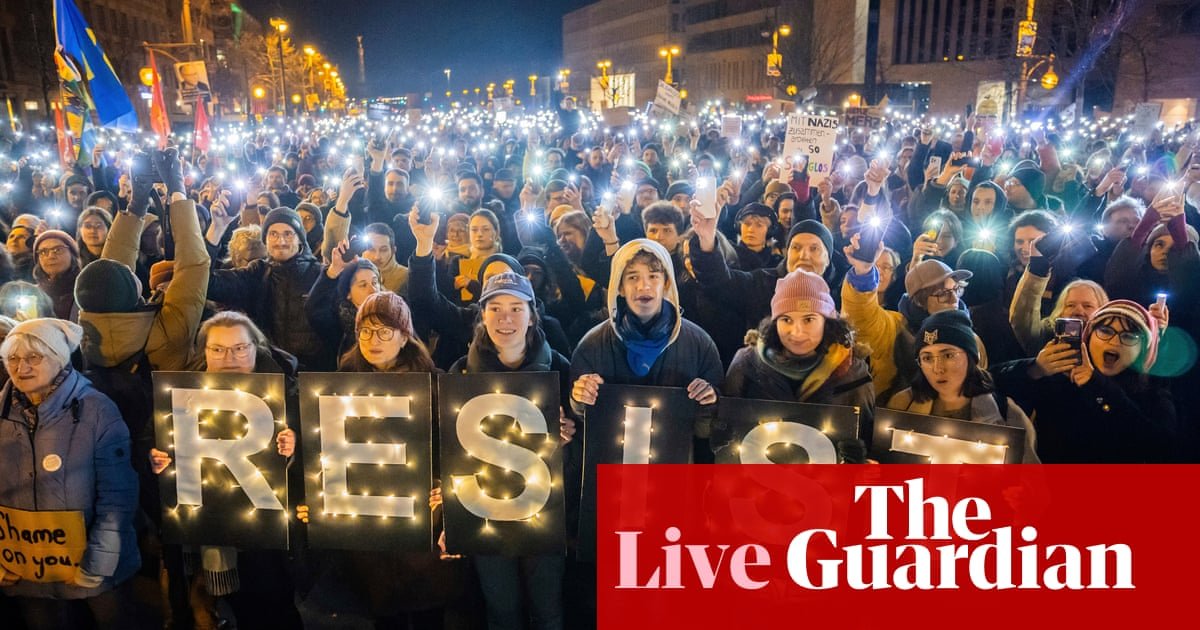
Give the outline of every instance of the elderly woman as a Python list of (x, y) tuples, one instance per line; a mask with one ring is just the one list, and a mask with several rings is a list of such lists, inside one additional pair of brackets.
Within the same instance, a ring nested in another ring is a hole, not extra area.
[(37, 237), (34, 244), (35, 264), (33, 274), (37, 284), (51, 299), (54, 306), (54, 316), (68, 321), (77, 319), (77, 312), (73, 293), (76, 279), (81, 269), (79, 248), (75, 240), (66, 233), (59, 230), (47, 230)]
[(0, 476), (0, 504), (24, 510), (80, 511), (87, 531), (87, 545), (75, 576), (70, 581), (49, 583), (29, 582), (0, 568), (0, 593), (15, 598), (28, 629), (50, 629), (95, 625), (99, 628), (132, 628), (129, 580), (141, 565), (133, 523), (138, 497), (138, 480), (130, 462), (130, 435), (115, 404), (92, 386), (89, 380), (70, 366), (70, 355), (79, 345), (83, 330), (74, 323), (52, 318), (38, 318), (15, 325), (0, 345), (0, 356), (11, 379), (0, 392), (0, 462), (4, 463), (6, 474)]

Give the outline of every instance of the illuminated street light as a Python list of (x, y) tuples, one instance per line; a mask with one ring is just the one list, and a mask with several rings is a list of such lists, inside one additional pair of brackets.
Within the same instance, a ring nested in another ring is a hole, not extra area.
[(664, 81), (669, 84), (673, 84), (673, 77), (672, 66), (673, 58), (681, 54), (680, 47), (672, 45), (672, 46), (659, 48), (659, 56), (666, 59), (667, 63), (666, 73)]

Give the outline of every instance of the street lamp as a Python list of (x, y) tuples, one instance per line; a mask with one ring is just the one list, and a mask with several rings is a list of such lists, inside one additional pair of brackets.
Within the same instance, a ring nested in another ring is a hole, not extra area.
[(539, 76), (535, 74), (528, 75), (528, 79), (530, 82), (530, 97), (536, 96), (536, 83)]
[(451, 69), (446, 67), (443, 71), (446, 78), (446, 82), (447, 94), (451, 89)]
[[(1058, 86), (1059, 78), (1054, 69), (1055, 54), (1051, 53), (1047, 55), (1038, 55), (1033, 53), (1036, 42), (1038, 23), (1034, 20), (1036, 0), (1030, 0), (1027, 5), (1027, 18), (1019, 23), (1019, 35), (1015, 55), (1022, 60), (1022, 64), (1016, 102), (1016, 115), (1020, 118), (1024, 107), (1029, 83), (1037, 71), (1043, 64), (1047, 64), (1047, 69), (1041, 78), (1040, 83), (1045, 90), (1051, 90)], [(1030, 60), (1037, 60), (1032, 65)]]
[(265, 98), (266, 93), (264, 88), (260, 86), (253, 87), (253, 96), (257, 99), (261, 99)]
[(278, 18), (272, 18), (268, 21), (272, 27), (276, 29), (278, 36), (278, 48), (280, 67), (280, 98), (284, 115), (288, 115), (288, 107), (284, 95), (287, 93), (283, 38), (289, 27), (285, 20)]
[(680, 55), (681, 51), (678, 46), (661, 47), (658, 52), (661, 57), (665, 58), (667, 62), (666, 73), (664, 80), (667, 84), (673, 84), (672, 62), (674, 57)]
[(602, 107), (605, 100), (607, 100), (609, 85), (609, 76), (608, 71), (612, 64), (610, 60), (602, 60), (597, 63), (597, 68), (601, 70), (600, 85), (602, 92)]
[(767, 76), (771, 76), (776, 77), (781, 76), (782, 56), (778, 51), (778, 41), (780, 36), (787, 37), (791, 34), (791, 25), (783, 24), (774, 29), (771, 34), (772, 40), (772, 51), (768, 54), (767, 65)]

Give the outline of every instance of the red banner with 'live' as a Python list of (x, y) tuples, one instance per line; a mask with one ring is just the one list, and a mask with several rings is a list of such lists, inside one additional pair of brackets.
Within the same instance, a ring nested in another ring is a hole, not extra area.
[(601, 628), (749, 627), (833, 623), (841, 627), (1011, 627), (1057, 623), (1108, 627), (1187, 620), (1200, 554), (1191, 540), (1200, 509), (1193, 495), (1200, 484), (1200, 466), (849, 465), (601, 465), (598, 480), (598, 621)]

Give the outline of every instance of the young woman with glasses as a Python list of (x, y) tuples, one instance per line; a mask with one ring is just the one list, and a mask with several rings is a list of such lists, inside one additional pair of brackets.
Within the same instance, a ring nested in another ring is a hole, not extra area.
[(978, 342), (966, 313), (956, 310), (936, 312), (925, 319), (916, 335), (916, 360), (919, 370), (911, 386), (892, 397), (884, 407), (914, 413), (1025, 429), (1025, 449), (1023, 463), (1038, 463), (1037, 438), (1033, 425), (1019, 406), (998, 392), (989, 373), (979, 366), (980, 358)]
[(1160, 321), (1138, 303), (1113, 299), (1092, 314), (1078, 344), (1066, 339), (1053, 339), (1033, 358), (996, 366), (997, 383), (1031, 412), (1038, 422), (1040, 441), (1039, 452), (1047, 463), (1140, 463), (1177, 461), (1177, 412), (1170, 391), (1163, 380), (1150, 375), (1159, 355)]

